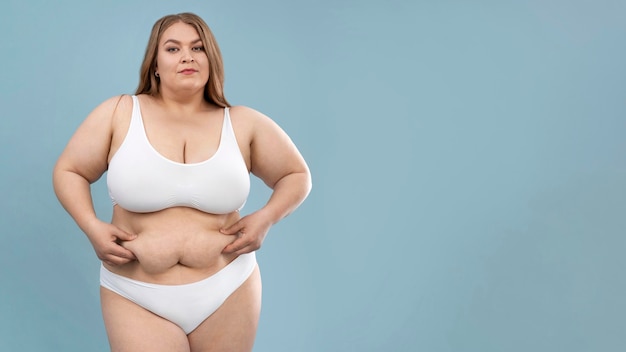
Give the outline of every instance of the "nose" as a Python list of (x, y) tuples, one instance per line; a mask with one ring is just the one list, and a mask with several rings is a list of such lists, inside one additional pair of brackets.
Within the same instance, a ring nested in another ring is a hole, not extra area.
[(193, 57), (190, 51), (184, 51), (184, 52), (181, 59), (183, 63), (189, 63), (194, 61)]

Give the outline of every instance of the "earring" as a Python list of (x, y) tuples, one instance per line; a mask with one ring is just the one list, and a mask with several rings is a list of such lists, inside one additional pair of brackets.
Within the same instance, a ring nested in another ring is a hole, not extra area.
[(155, 77), (159, 78), (160, 76), (158, 72), (156, 72), (154, 73)]

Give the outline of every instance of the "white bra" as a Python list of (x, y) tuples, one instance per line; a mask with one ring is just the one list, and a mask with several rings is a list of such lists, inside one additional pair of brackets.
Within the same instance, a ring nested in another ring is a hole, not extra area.
[(159, 211), (168, 208), (181, 206), (194, 208), (207, 213), (223, 214), (242, 209), (249, 195), (250, 183), (249, 172), (238, 146), (231, 122), (228, 108), (225, 108), (219, 147), (213, 156), (202, 162), (186, 164), (173, 161), (166, 158), (152, 147), (145, 132), (138, 98), (132, 95), (133, 107), (130, 126), (122, 144), (109, 163), (107, 175), (107, 186), (112, 202), (129, 211), (142, 213)]

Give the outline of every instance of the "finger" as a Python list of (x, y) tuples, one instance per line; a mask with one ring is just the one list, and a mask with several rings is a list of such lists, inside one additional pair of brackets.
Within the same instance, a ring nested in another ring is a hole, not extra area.
[(233, 253), (236, 255), (241, 255), (252, 252), (258, 249), (253, 246), (247, 246), (245, 247), (240, 249)]
[(254, 242), (252, 242), (236, 251), (233, 254), (240, 255), (252, 252), (257, 250), (260, 249), (260, 245)]
[(240, 250), (245, 247), (249, 244), (249, 240), (248, 240), (243, 237), (240, 237), (225, 247), (222, 252), (226, 254), (229, 254), (234, 253)]
[(104, 261), (106, 263), (113, 266), (122, 265), (127, 263), (131, 261), (131, 260), (124, 258), (119, 257), (111, 255), (110, 255), (102, 261)]
[(235, 241), (225, 248), (225, 253), (233, 253), (239, 255), (247, 253), (258, 250), (261, 246), (261, 242), (257, 240), (252, 240), (248, 239), (248, 240), (240, 238)]
[(116, 230), (115, 236), (119, 239), (123, 241), (129, 241), (134, 240), (137, 236), (136, 234), (132, 234), (120, 229), (119, 228), (117, 232)]
[(130, 260), (135, 260), (136, 258), (133, 252), (119, 245), (115, 245), (115, 246), (111, 248), (109, 254), (116, 257), (124, 258)]
[(225, 228), (220, 229), (221, 234), (232, 235), (239, 233), (242, 229), (243, 230), (245, 226), (244, 221), (240, 220), (238, 221), (232, 225), (224, 229)]

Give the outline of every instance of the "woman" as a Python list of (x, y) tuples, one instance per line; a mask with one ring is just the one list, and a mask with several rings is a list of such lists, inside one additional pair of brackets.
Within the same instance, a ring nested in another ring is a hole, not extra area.
[[(252, 349), (260, 313), (261, 283), (254, 252), (260, 247), (270, 227), (293, 211), (308, 195), (312, 183), (308, 167), (289, 137), (270, 119), (257, 111), (243, 106), (230, 107), (224, 96), (222, 58), (216, 42), (206, 23), (193, 13), (164, 16), (153, 27), (141, 69), (140, 83), (135, 96), (112, 97), (96, 108), (77, 129), (55, 166), (53, 178), (55, 190), (60, 202), (88, 237), (101, 262), (101, 306), (112, 351), (248, 351)], [(90, 185), (107, 172), (107, 183), (114, 206), (112, 221), (107, 223), (97, 219), (91, 200)], [(244, 216), (238, 214), (247, 199), (250, 184), (249, 173), (256, 175), (274, 190), (265, 207)]]

